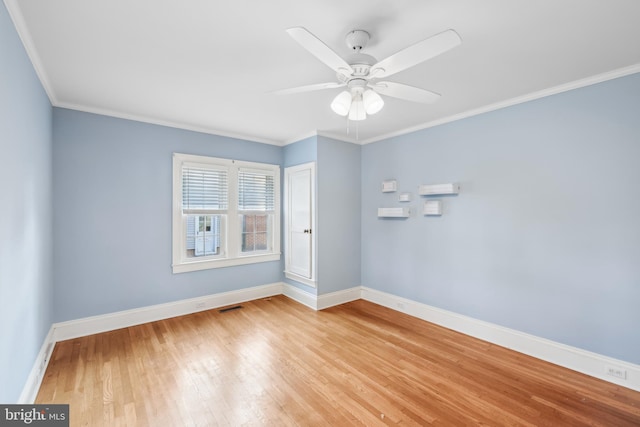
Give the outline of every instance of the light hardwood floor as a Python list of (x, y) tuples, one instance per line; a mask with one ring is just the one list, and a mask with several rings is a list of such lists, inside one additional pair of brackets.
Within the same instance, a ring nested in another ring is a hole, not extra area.
[(37, 398), (37, 403), (70, 403), (71, 426), (213, 426), (268, 425), (272, 426), (423, 425), (560, 426), (590, 425), (619, 427), (640, 425), (640, 394), (434, 325), (362, 300), (316, 312), (282, 296), (242, 304), (242, 309), (222, 313), (212, 310), (57, 343)]

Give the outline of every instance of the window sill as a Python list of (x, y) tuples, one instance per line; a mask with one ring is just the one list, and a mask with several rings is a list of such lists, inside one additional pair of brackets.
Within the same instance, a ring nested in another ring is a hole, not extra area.
[(196, 261), (173, 264), (172, 268), (174, 274), (188, 272), (210, 269), (244, 265), (273, 261), (280, 261), (280, 253), (275, 254), (267, 254), (246, 256), (230, 259), (222, 259), (212, 260)]

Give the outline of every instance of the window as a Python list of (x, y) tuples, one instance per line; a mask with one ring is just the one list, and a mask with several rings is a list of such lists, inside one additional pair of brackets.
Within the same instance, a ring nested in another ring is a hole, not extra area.
[(272, 250), (269, 237), (272, 233), (275, 208), (275, 202), (274, 175), (257, 170), (240, 169), (238, 176), (239, 190), (238, 205), (239, 219), (242, 225), (241, 229), (242, 235), (242, 253), (258, 253)]
[(279, 166), (217, 158), (174, 153), (173, 166), (173, 269), (174, 273), (276, 260), (280, 260), (280, 202), (279, 185), (280, 171)]

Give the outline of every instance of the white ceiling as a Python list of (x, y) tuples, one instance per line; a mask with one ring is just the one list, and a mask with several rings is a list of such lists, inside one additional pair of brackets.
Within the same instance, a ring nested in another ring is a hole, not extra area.
[[(634, 0), (274, 0), (108, 0), (4, 0), (53, 105), (281, 145), (318, 133), (347, 141), (365, 143), (608, 78), (640, 71), (640, 1)], [(379, 60), (445, 29), (454, 28), (463, 39), (462, 45), (433, 59), (387, 79), (442, 93), (441, 100), (430, 106), (386, 97), (384, 110), (347, 130), (347, 120), (331, 111), (329, 104), (340, 89), (279, 96), (270, 91), (301, 85), (335, 81), (335, 73), (292, 40), (284, 30), (294, 26), (304, 26), (343, 57), (349, 53), (343, 38), (351, 29), (364, 29), (373, 36), (365, 51)]]

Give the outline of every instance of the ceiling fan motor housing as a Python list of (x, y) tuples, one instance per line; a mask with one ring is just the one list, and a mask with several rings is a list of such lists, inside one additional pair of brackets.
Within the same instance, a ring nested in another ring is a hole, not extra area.
[(363, 48), (365, 48), (370, 38), (370, 34), (363, 30), (351, 30), (345, 37), (346, 44), (353, 53), (346, 58), (346, 60), (353, 70), (351, 76), (346, 76), (338, 74), (338, 78), (343, 82), (347, 82), (352, 78), (363, 77), (367, 76), (372, 65), (378, 62), (376, 59), (370, 55), (365, 54), (361, 52)]
[(347, 82), (352, 78), (364, 77), (368, 76), (370, 69), (373, 64), (377, 63), (377, 60), (373, 56), (358, 52), (359, 53), (354, 53), (348, 56), (346, 59), (352, 70), (349, 76), (339, 71), (337, 74), (338, 79), (343, 83)]

